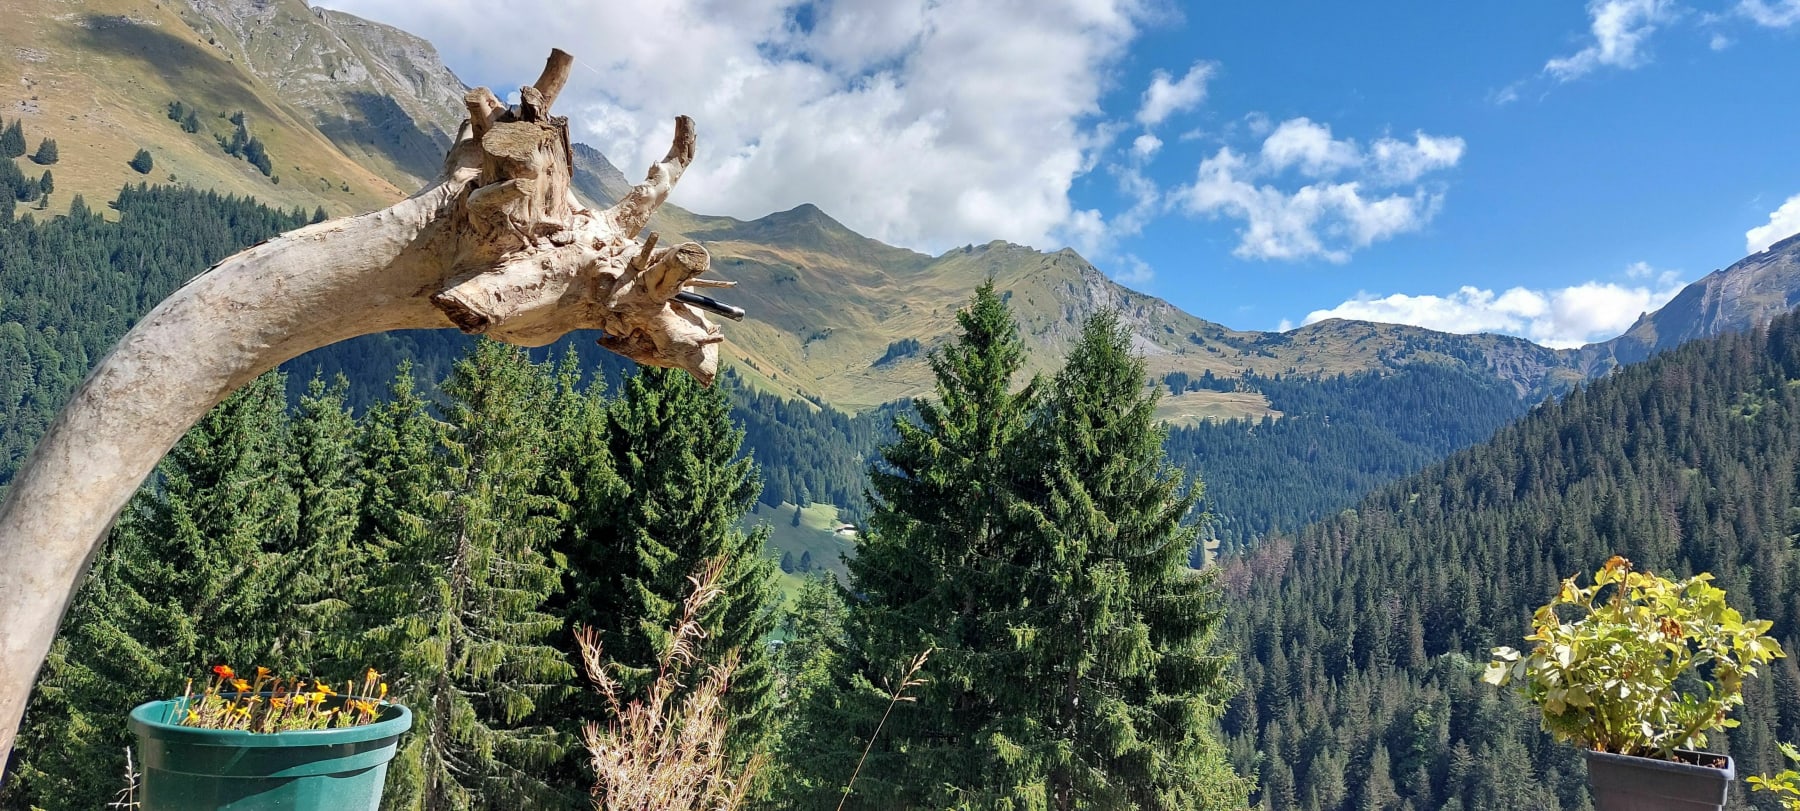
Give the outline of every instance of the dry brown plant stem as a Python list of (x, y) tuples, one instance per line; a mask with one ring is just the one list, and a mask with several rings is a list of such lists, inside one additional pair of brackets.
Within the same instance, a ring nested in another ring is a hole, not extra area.
[[(615, 811), (729, 811), (741, 805), (762, 765), (764, 756), (757, 754), (733, 776), (725, 739), (729, 720), (722, 702), (739, 663), (736, 650), (728, 652), (716, 666), (701, 662), (697, 645), (707, 637), (699, 617), (704, 608), (721, 595), (722, 560), (713, 560), (688, 580), (694, 585), (657, 665), (657, 674), (642, 697), (628, 700), (613, 672), (618, 666), (605, 660), (599, 634), (589, 626), (576, 632), (586, 673), (605, 700), (613, 718), (604, 726), (589, 721), (583, 733), (597, 779), (593, 791), (597, 808)], [(705, 675), (684, 696), (685, 679), (697, 670)]]
[(865, 748), (849, 780), (843, 790), (843, 796), (837, 808), (841, 811), (851, 794), (856, 780), (859, 774), (895, 705), (901, 702), (916, 702), (916, 697), (905, 695), (906, 690), (922, 685), (926, 682), (916, 676), (923, 667), (934, 649), (928, 647), (915, 658), (891, 692), (887, 708)]

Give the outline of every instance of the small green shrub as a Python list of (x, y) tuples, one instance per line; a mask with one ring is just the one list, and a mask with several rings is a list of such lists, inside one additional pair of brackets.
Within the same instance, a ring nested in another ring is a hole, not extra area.
[(1728, 714), (1742, 703), (1742, 680), (1756, 674), (1758, 666), (1785, 655), (1777, 641), (1767, 635), (1771, 621), (1748, 621), (1726, 604), (1724, 591), (1711, 585), (1711, 575), (1703, 573), (1677, 582), (1633, 569), (1629, 561), (1616, 555), (1595, 573), (1592, 586), (1581, 587), (1574, 576), (1563, 582), (1557, 597), (1536, 611), (1528, 641), (1537, 643), (1528, 656), (1510, 647), (1495, 648), (1483, 680), (1500, 687), (1516, 681), (1522, 694), (1542, 708), (1544, 728), (1556, 738), (1605, 752), (1670, 759), (1676, 750), (1705, 747), (1707, 733), (1738, 725)]

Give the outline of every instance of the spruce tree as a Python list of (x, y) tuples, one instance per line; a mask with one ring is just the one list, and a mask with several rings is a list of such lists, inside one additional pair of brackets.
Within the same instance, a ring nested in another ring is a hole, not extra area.
[(788, 764), (804, 763), (818, 748), (820, 742), (812, 737), (824, 731), (813, 727), (799, 710), (826, 699), (835, 688), (833, 674), (844, 645), (845, 604), (840, 585), (832, 575), (821, 573), (806, 576), (780, 615), (778, 630), (784, 642), (776, 649), (773, 664), (777, 674), (778, 705), (787, 708), (775, 732), (772, 747), (777, 768), (771, 770), (771, 807), (787, 807), (809, 796), (823, 793), (811, 790), (811, 771), (792, 768)]
[(350, 656), (355, 629), (349, 624), (358, 593), (369, 584), (369, 548), (356, 537), (362, 488), (356, 444), (358, 428), (345, 402), (348, 382), (340, 375), (329, 388), (318, 377), (313, 379), (299, 401), (292, 427), (292, 464), (289, 471), (299, 507), (292, 544), (280, 558), (273, 600), (291, 612), (303, 633), (292, 640), (294, 658), (318, 676), (338, 680), (359, 675), (361, 662)]
[(124, 747), (130, 743), (125, 713), (143, 701), (180, 694), (186, 679), (203, 676), (207, 666), (222, 663), (282, 665), (277, 652), (290, 625), (271, 622), (269, 539), (292, 537), (294, 499), (284, 480), (286, 427), (281, 377), (275, 373), (257, 379), (210, 412), (180, 442), (158, 468), (160, 488), (153, 483), (135, 496), (90, 572), (40, 677), (22, 732), (16, 790), (8, 790), (7, 807), (40, 807), (48, 810), (101, 808), (120, 789)]
[(727, 746), (740, 760), (764, 744), (772, 718), (772, 682), (765, 641), (772, 625), (775, 562), (764, 554), (767, 530), (745, 533), (738, 525), (758, 495), (759, 475), (753, 461), (739, 456), (743, 433), (730, 420), (730, 401), (721, 389), (702, 386), (684, 372), (642, 367), (606, 411), (604, 455), (615, 469), (590, 472), (586, 487), (593, 497), (588, 509), (578, 514), (575, 537), (567, 548), (570, 622), (599, 629), (609, 659), (646, 676), (691, 586), (687, 579), (706, 561), (723, 558), (722, 594), (701, 616), (708, 638), (700, 653), (704, 661), (719, 662), (727, 650), (736, 649), (741, 659), (725, 704), (732, 720)]
[[(373, 650), (391, 651), (399, 701), (416, 711), (414, 731), (399, 751), (385, 802), (389, 808), (454, 809), (495, 806), (524, 807), (558, 802), (541, 773), (563, 755), (563, 744), (547, 726), (528, 724), (542, 700), (560, 695), (574, 676), (573, 668), (552, 643), (562, 623), (540, 609), (556, 589), (558, 576), (547, 552), (563, 505), (543, 490), (550, 437), (538, 410), (550, 393), (549, 377), (514, 348), (481, 340), (444, 383), (444, 422), (435, 426), (408, 384), (397, 385), (396, 398), (371, 425), (369, 444), (398, 448), (404, 458), (372, 466), (370, 502), (378, 505), (374, 523), (382, 529), (383, 581), (372, 589), (377, 611), (387, 610), (386, 621), (369, 631)], [(424, 438), (436, 439), (436, 453), (428, 452)]]
[(1212, 639), (1220, 615), (1219, 592), (1210, 573), (1195, 572), (1186, 565), (1198, 531), (1185, 522), (1201, 490), (1198, 480), (1184, 491), (1181, 474), (1165, 462), (1162, 429), (1155, 414), (1159, 390), (1148, 385), (1143, 361), (1131, 354), (1131, 334), (1113, 312), (1103, 311), (1089, 319), (1034, 422), (1029, 446), (1042, 482), (1023, 491), (1034, 519), (1035, 557), (1029, 579), (1030, 611), (1014, 626), (1022, 649), (1030, 655), (1031, 693), (1045, 699), (1031, 714), (1045, 723), (1022, 746), (1042, 753), (1051, 808), (1232, 809), (1246, 804), (1246, 786), (1232, 774), (1211, 728), (1230, 689), (1224, 670), (1227, 658), (1214, 650)]
[[(38, 183), (34, 183), (10, 160), (0, 160), (0, 197), (8, 201), (29, 200), (38, 194)], [(32, 196), (25, 196), (28, 188)]]
[(31, 159), (41, 165), (48, 165), (56, 163), (59, 159), (59, 155), (56, 140), (49, 138), (44, 138), (37, 149), (33, 154)]
[[(1016, 323), (990, 281), (979, 288), (970, 306), (957, 316), (961, 330), (955, 343), (930, 356), (938, 397), (915, 401), (919, 422), (897, 421), (898, 441), (882, 450), (883, 462), (872, 471), (874, 505), (868, 531), (851, 561), (844, 650), (833, 659), (833, 689), (815, 691), (784, 761), (803, 807), (834, 807), (865, 743), (874, 743), (854, 790), (853, 804), (875, 808), (1040, 807), (1042, 790), (1025, 777), (1034, 766), (1019, 761), (1017, 740), (1038, 722), (1024, 711), (1031, 706), (1012, 629), (1020, 613), (1028, 551), (1013, 518), (1020, 446), (1038, 393), (1035, 381), (1016, 391), (1012, 382), (1026, 359)], [(888, 704), (890, 681), (925, 649), (934, 650), (914, 702), (897, 705), (878, 738), (874, 730)]]
[(148, 174), (154, 169), (154, 161), (148, 150), (140, 148), (129, 162), (129, 166), (141, 174)]
[(22, 119), (16, 119), (0, 130), (0, 159), (10, 160), (26, 154), (27, 144), (22, 128)]
[(46, 197), (52, 193), (54, 189), (54, 181), (50, 170), (46, 169), (37, 182), (37, 186), (39, 194)]

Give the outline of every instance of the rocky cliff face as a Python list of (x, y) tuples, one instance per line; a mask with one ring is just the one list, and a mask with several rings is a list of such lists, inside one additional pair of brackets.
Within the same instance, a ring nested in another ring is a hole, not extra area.
[(443, 64), (432, 44), (405, 31), (339, 12), (308, 7), (303, 0), (185, 0), (193, 13), (182, 15), (198, 31), (213, 38), (287, 102), (313, 116), (313, 124), (347, 154), (409, 192), (438, 173), (446, 149), (464, 116), (460, 99), (467, 87)]
[(1685, 288), (1662, 309), (1643, 315), (1623, 336), (1575, 351), (1576, 365), (1589, 374), (1600, 374), (1618, 366), (1634, 363), (1694, 339), (1757, 328), (1800, 304), (1800, 234), (1711, 274)]

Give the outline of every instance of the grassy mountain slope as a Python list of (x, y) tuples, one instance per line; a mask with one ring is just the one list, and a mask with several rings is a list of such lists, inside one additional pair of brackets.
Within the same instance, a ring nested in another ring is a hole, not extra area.
[[(63, 212), (76, 192), (94, 204), (114, 198), (122, 185), (144, 181), (181, 183), (229, 194), (252, 196), (275, 205), (344, 214), (382, 206), (402, 195), (393, 183), (341, 153), (311, 122), (310, 116), (284, 101), (228, 50), (190, 26), (178, 6), (146, 0), (97, 0), (76, 4), (42, 0), (9, 1), (0, 31), (0, 116), (22, 120), (32, 149), (43, 136), (57, 140), (61, 160), (51, 168), (57, 182), (50, 209)], [(244, 110), (251, 133), (266, 143), (275, 180), (221, 149), (213, 136), (229, 136), (234, 127), (221, 116)], [(177, 99), (198, 109), (199, 132), (189, 133), (167, 116), (168, 104)], [(127, 165), (139, 148), (150, 151), (155, 165), (147, 177)]]
[[(1565, 389), (1584, 376), (1640, 359), (1681, 340), (1762, 320), (1796, 300), (1799, 247), (1790, 243), (1708, 278), (1617, 341), (1560, 353), (1511, 337), (1449, 335), (1413, 327), (1332, 320), (1280, 334), (1232, 330), (1116, 284), (1071, 250), (1044, 252), (1000, 242), (967, 246), (932, 257), (860, 236), (811, 204), (749, 221), (701, 215), (669, 205), (653, 225), (668, 239), (699, 239), (713, 252), (719, 274), (741, 283), (722, 297), (748, 308), (751, 319), (726, 325), (726, 353), (753, 388), (852, 411), (930, 392), (926, 353), (953, 332), (955, 312), (980, 280), (991, 276), (1008, 295), (1032, 349), (1032, 372), (1054, 368), (1085, 317), (1103, 306), (1120, 310), (1154, 376), (1175, 372), (1223, 378), (1330, 375), (1398, 369), (1419, 362), (1448, 364), (1505, 380), (1528, 402)], [(0, 38), (15, 56), (4, 64), (21, 95), (4, 108), (25, 120), (29, 138), (57, 137), (62, 153), (52, 205), (63, 205), (75, 190), (105, 201), (125, 182), (144, 179), (124, 164), (141, 145), (158, 160), (149, 180), (167, 180), (340, 214), (385, 204), (432, 174), (460, 118), (457, 98), (464, 87), (426, 42), (396, 29), (290, 0), (100, 0), (74, 8), (49, 0), (20, 0)], [(1254, 418), (1278, 413), (1257, 391), (1185, 391), (1164, 404), (1163, 416), (1175, 423), (1239, 416)], [(222, 113), (245, 110), (253, 133), (267, 142), (279, 184), (219, 149), (212, 136), (230, 133)], [(592, 203), (610, 203), (631, 181), (596, 150), (577, 148), (577, 187)], [(173, 99), (202, 109), (201, 132), (188, 134), (164, 114)]]
[(442, 63), (430, 43), (401, 30), (336, 11), (309, 8), (303, 0), (186, 0), (192, 11), (182, 14), (194, 29), (216, 41), (285, 102), (309, 114), (312, 123), (341, 150), (408, 193), (435, 176), (464, 116), (460, 103), (465, 87)]
[[(855, 234), (815, 207), (805, 206), (750, 222), (698, 217), (685, 233), (712, 249), (721, 275), (741, 282), (727, 297), (751, 310), (751, 322), (725, 325), (735, 355), (770, 386), (851, 410), (928, 392), (931, 378), (923, 353), (953, 333), (955, 315), (976, 283), (990, 275), (1007, 295), (1032, 352), (1030, 371), (1054, 370), (1087, 316), (1106, 306), (1119, 310), (1153, 376), (1174, 372), (1221, 377), (1295, 375), (1315, 377), (1401, 367), (1414, 362), (1449, 363), (1492, 374), (1533, 400), (1579, 379), (1558, 353), (1515, 338), (1491, 335), (1455, 336), (1407, 326), (1329, 321), (1285, 333), (1240, 332), (1187, 314), (1165, 301), (1127, 289), (1109, 279), (1071, 249), (1048, 253), (1002, 242), (958, 248), (935, 258), (886, 246)], [(1166, 416), (1177, 421), (1220, 414), (1257, 416), (1271, 413), (1266, 404), (1236, 393), (1194, 392), (1166, 405)], [(919, 340), (922, 351), (886, 361), (897, 341)]]

